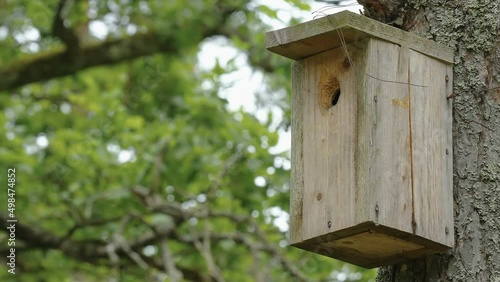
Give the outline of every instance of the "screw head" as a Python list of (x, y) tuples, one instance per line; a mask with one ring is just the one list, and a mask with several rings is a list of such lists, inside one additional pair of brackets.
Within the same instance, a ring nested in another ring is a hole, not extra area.
[(328, 228), (331, 228), (332, 224), (332, 222), (330, 221), (328, 221)]
[(445, 234), (449, 234), (449, 231), (448, 227), (445, 227)]
[(378, 102), (378, 96), (375, 95), (374, 97), (374, 101), (377, 102)]
[(445, 77), (445, 81), (448, 82), (449, 80), (449, 78), (447, 74)]
[(317, 197), (317, 199), (319, 202), (322, 198), (322, 193), (318, 193), (316, 199)]
[(449, 149), (446, 149), (445, 151), (448, 156), (449, 154)]

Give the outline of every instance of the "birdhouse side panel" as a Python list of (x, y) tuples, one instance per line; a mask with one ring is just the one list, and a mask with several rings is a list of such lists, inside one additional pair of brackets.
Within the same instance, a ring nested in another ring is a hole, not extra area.
[(395, 44), (372, 38), (368, 42), (365, 64), (361, 74), (360, 81), (362, 89), (358, 96), (358, 123), (357, 128), (359, 137), (357, 150), (356, 161), (358, 168), (356, 177), (357, 181), (356, 199), (357, 203), (356, 222), (364, 222), (369, 221), (408, 233), (412, 233), (412, 220), (411, 151), (409, 120), (409, 112), (410, 108), (408, 79), (409, 65), (409, 49)]
[(414, 189), (414, 204), (416, 225), (415, 234), (452, 248), (454, 242), (453, 229), (453, 199), (452, 176), (452, 101), (446, 97), (452, 92), (452, 70), (451, 65), (441, 62), (415, 51), (410, 51), (410, 64), (411, 68), (410, 77), (411, 86), (410, 90), (411, 110), (412, 148)]
[(298, 243), (303, 241), (302, 233), (303, 225), (302, 219), (303, 215), (304, 176), (303, 151), (303, 117), (304, 107), (302, 81), (303, 83), (302, 77), (305, 69), (303, 61), (297, 61), (292, 64), (292, 107), (291, 130), (292, 147), (291, 148), (291, 160), (292, 164), (291, 169), (290, 206), (290, 244)]

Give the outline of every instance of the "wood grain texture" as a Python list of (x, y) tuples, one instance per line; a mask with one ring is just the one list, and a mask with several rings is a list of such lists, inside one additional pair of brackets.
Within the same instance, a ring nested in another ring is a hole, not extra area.
[(452, 0), (445, 1), (439, 0), (408, 0), (406, 7), (406, 16), (403, 25), (409, 27), (411, 31), (445, 44), (456, 46), (453, 70), (453, 84), (449, 84), (446, 94), (456, 93), (457, 97), (453, 99), (453, 151), (453, 191), (455, 228), (454, 233), (455, 242), (453, 250), (444, 254), (426, 257), (405, 263), (379, 269), (377, 282), (410, 281), (500, 281), (500, 129), (500, 89), (484, 90), (500, 86), (500, 54), (498, 30), (500, 26), (500, 1)]
[(337, 30), (342, 30), (346, 43), (350, 43), (361, 40), (367, 37), (377, 38), (400, 45), (409, 46), (413, 49), (436, 59), (451, 63), (453, 62), (453, 49), (404, 31), (379, 22), (364, 16), (347, 11), (343, 11), (338, 13), (293, 26), (273, 31), (266, 33), (265, 44), (266, 48), (272, 52), (276, 53), (294, 60), (302, 59), (341, 46), (341, 41)]
[[(373, 267), (402, 261), (445, 250), (453, 244), (451, 129), (451, 102), (444, 97), (452, 89), (445, 82), (445, 75), (451, 81), (451, 65), (414, 50), (414, 46), (394, 44), (376, 37), (366, 37), (346, 45), (348, 56), (342, 46), (313, 55), (294, 63), (292, 70), (292, 161), (291, 220), (290, 239), (294, 246), (366, 267)], [(340, 89), (338, 104), (332, 105), (332, 97)], [(317, 48), (306, 44), (300, 48)]]
[(331, 247), (340, 251), (357, 255), (362, 251), (364, 256), (367, 260), (374, 261), (383, 257), (390, 257), (399, 254), (413, 251), (424, 248), (423, 246), (385, 234), (371, 231), (367, 231), (365, 232), (342, 238), (331, 243)]
[(414, 259), (429, 254), (446, 251), (448, 247), (430, 240), (405, 232), (370, 222), (365, 222), (354, 226), (295, 244), (293, 246), (319, 254), (349, 262), (367, 268), (371, 268), (406, 261), (410, 259)]
[(302, 85), (304, 72), (305, 70), (303, 62), (299, 61), (292, 64), (292, 127), (291, 131), (292, 137), (291, 160), (292, 164), (291, 171), (290, 207), (290, 243), (292, 244), (303, 241), (302, 233), (303, 225), (302, 223), (303, 209), (304, 179), (303, 150), (303, 106), (304, 102), (303, 97), (303, 90)]
[(359, 115), (358, 132), (359, 140), (357, 146), (357, 185), (356, 222), (371, 221), (407, 232), (412, 232), (412, 203), (409, 116), (409, 96), (407, 83), (408, 75), (408, 48), (403, 47), (376, 39), (370, 39), (367, 48), (366, 66), (360, 78), (364, 87), (362, 92), (358, 94)]
[[(303, 78), (303, 93), (304, 97), (303, 122), (304, 186), (306, 190), (304, 194), (303, 235), (304, 240), (316, 237), (327, 233), (354, 225), (354, 208), (355, 184), (354, 161), (356, 138), (355, 134), (356, 106), (356, 76), (353, 68), (344, 66), (345, 55), (340, 47), (309, 58), (304, 60), (305, 70)], [(340, 87), (341, 94), (337, 105), (328, 107), (328, 93), (332, 94)], [(355, 59), (355, 47), (348, 46), (351, 56)]]
[[(447, 98), (447, 85), (452, 83), (452, 76), (450, 67), (415, 51), (410, 51), (410, 83), (425, 84), (427, 87), (410, 87), (411, 97), (412, 142), (415, 216), (416, 222), (416, 234), (436, 241), (445, 245), (452, 247), (454, 242), (453, 233), (453, 210), (452, 167), (451, 112), (452, 114), (451, 102)], [(448, 75), (448, 83), (444, 78)]]

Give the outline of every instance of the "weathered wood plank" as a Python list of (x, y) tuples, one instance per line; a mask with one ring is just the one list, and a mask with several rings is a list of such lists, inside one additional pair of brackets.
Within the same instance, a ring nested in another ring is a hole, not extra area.
[[(436, 241), (448, 246), (453, 246), (453, 206), (451, 160), (452, 151), (451, 134), (451, 102), (447, 98), (447, 84), (451, 84), (451, 72), (450, 67), (442, 63), (417, 52), (410, 51), (410, 83), (415, 84), (422, 84), (427, 87), (410, 87), (411, 95), (411, 116), (414, 192), (414, 198), (416, 226), (416, 234)], [(448, 72), (448, 81), (447, 83), (445, 77)]]
[(292, 63), (292, 124), (291, 133), (292, 137), (291, 158), (292, 165), (291, 170), (290, 206), (290, 240), (291, 244), (303, 241), (302, 232), (303, 226), (302, 222), (303, 212), (304, 176), (303, 151), (303, 107), (304, 103), (303, 88), (302, 86), (303, 82), (302, 76), (304, 75), (304, 63), (299, 61)]
[(358, 256), (363, 253), (363, 257), (371, 261), (379, 260), (382, 257), (387, 258), (399, 254), (413, 251), (424, 248), (424, 246), (381, 233), (367, 231), (365, 232), (342, 238), (331, 243), (332, 248), (347, 253)]
[(346, 42), (350, 43), (361, 40), (367, 37), (377, 38), (403, 46), (407, 46), (414, 50), (432, 57), (449, 63), (453, 62), (454, 49), (420, 37), (416, 35), (370, 19), (364, 16), (347, 11), (343, 11), (338, 13), (293, 26), (273, 31), (266, 33), (265, 44), (266, 48), (272, 52), (276, 53), (294, 60), (302, 59), (342, 45), (340, 37), (336, 30), (341, 30)]
[(453, 248), (455, 244), (454, 236), (455, 232), (454, 227), (454, 208), (453, 185), (453, 99), (448, 99), (448, 96), (452, 94), (453, 90), (453, 64), (446, 64), (446, 74), (448, 78), (444, 92), (447, 97), (446, 105), (444, 108), (442, 115), (443, 121), (442, 125), (445, 133), (445, 142), (447, 145), (445, 151), (446, 156), (444, 164), (445, 168), (443, 172), (442, 184), (444, 188), (443, 197), (443, 211), (445, 214), (443, 217), (443, 222), (448, 230), (448, 234), (446, 234), (446, 240), (444, 245)]
[[(305, 68), (303, 81), (304, 108), (303, 112), (304, 118), (304, 185), (308, 192), (304, 194), (303, 235), (304, 240), (354, 225), (355, 169), (353, 165), (354, 161), (356, 138), (355, 134), (356, 104), (357, 95), (355, 69), (344, 64), (343, 50), (339, 48), (316, 55), (304, 60)], [(338, 88), (340, 92), (340, 96), (336, 105), (332, 107), (332, 97)], [(348, 46), (351, 56), (355, 58), (355, 50), (352, 46)]]
[(407, 232), (412, 232), (412, 203), (411, 180), (410, 142), (409, 119), (409, 97), (407, 81), (408, 77), (408, 48), (403, 47), (376, 39), (370, 39), (367, 50), (366, 67), (362, 76), (364, 83), (364, 89), (358, 97), (359, 110), (357, 166), (357, 201), (356, 222), (371, 221)]
[[(406, 260), (420, 257), (424, 255), (444, 251), (448, 249), (446, 246), (418, 236), (371, 222), (365, 222), (354, 226), (295, 244), (294, 246), (323, 255), (346, 261), (367, 268), (371, 268), (385, 265), (398, 263)], [(379, 247), (372, 247), (373, 243)]]
[[(290, 238), (293, 246), (367, 267), (372, 267), (394, 263), (445, 250), (453, 245), (452, 158), (451, 145), (451, 102), (445, 98), (451, 92), (452, 66), (443, 60), (436, 60), (405, 45), (394, 44), (371, 36), (363, 39), (359, 38), (346, 46), (349, 58), (342, 46), (317, 53), (295, 63), (292, 70), (293, 81), (292, 90), (292, 154), (291, 223)], [(324, 48), (322, 35), (304, 45), (304, 49)], [(333, 99), (339, 89), (340, 99)]]

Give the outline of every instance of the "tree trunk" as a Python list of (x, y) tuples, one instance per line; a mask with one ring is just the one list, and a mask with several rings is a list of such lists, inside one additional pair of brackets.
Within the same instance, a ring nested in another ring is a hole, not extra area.
[(409, 0), (405, 9), (403, 28), (446, 45), (455, 47), (454, 83), (453, 87), (454, 99), (453, 125), (454, 191), (455, 247), (447, 253), (436, 255), (379, 269), (377, 281), (500, 281), (500, 91), (500, 0), (453, 0), (449, 1), (435, 0)]

